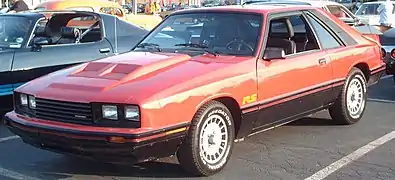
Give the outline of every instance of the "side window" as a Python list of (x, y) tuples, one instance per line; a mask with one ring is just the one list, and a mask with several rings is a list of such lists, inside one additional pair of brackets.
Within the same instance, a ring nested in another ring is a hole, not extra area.
[(329, 7), (328, 5), (328, 8), (330, 12), (330, 13), (339, 18), (351, 18), (351, 17), (343, 7), (341, 6), (330, 5)]
[(124, 15), (123, 12), (120, 8), (110, 7), (102, 7), (100, 10), (100, 12), (116, 16), (121, 17), (125, 16)]
[(314, 50), (318, 50), (319, 48), (318, 44), (314, 36), (305, 19), (302, 15), (293, 15), (291, 16), (281, 17), (270, 20), (270, 25), (269, 34), (266, 47), (271, 49), (272, 48), (279, 48), (283, 49), (285, 54), (288, 55)]
[[(69, 20), (67, 24), (64, 28), (70, 32), (64, 31), (62, 33), (62, 39), (61, 44), (76, 43), (76, 42), (83, 43), (93, 42), (100, 41), (102, 38), (102, 30), (100, 24), (101, 19), (99, 17), (91, 15), (81, 15), (83, 16), (73, 18)], [(82, 35), (85, 33), (84, 37)]]
[(320, 41), (323, 49), (330, 49), (340, 47), (342, 46), (342, 44), (338, 42), (328, 30), (324, 28), (324, 26), (318, 22), (315, 18), (313, 18), (309, 15), (308, 14), (308, 19), (309, 19), (312, 25), (315, 30), (316, 34)]

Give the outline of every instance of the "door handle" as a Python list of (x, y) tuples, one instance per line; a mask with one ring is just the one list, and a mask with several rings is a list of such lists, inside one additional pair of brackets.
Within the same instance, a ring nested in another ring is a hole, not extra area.
[(99, 52), (102, 53), (109, 53), (110, 52), (110, 48), (102, 48), (104, 49), (100, 49)]
[(318, 63), (321, 65), (327, 64), (327, 59), (326, 58), (322, 58), (318, 60)]

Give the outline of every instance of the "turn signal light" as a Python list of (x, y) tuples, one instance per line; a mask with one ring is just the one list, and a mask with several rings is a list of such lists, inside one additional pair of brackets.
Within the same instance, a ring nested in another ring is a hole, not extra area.
[(386, 54), (386, 53), (385, 49), (381, 48), (382, 58), (385, 58)]
[(123, 137), (109, 137), (108, 141), (114, 143), (125, 143), (126, 141), (127, 140)]
[(391, 57), (394, 58), (395, 58), (395, 49), (392, 49), (391, 53)]

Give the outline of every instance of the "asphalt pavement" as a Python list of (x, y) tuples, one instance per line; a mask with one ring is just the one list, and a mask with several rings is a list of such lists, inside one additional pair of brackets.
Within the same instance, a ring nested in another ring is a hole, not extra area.
[[(395, 85), (390, 77), (369, 88), (369, 99), (364, 117), (359, 123), (351, 126), (339, 126), (333, 124), (326, 111), (320, 112), (311, 117), (302, 119), (293, 123), (249, 137), (244, 141), (236, 144), (231, 160), (221, 173), (207, 178), (192, 178), (190, 179), (243, 180), (255, 179), (264, 180), (293, 180), (302, 179), (317, 180), (321, 179), (330, 180), (342, 179), (347, 180), (354, 180), (395, 179), (395, 127)], [(175, 158), (166, 158), (159, 161), (130, 166), (112, 165), (85, 160), (40, 150), (25, 144), (18, 138), (14, 136), (4, 127), (0, 127), (0, 179), (30, 179), (35, 180), (70, 179), (83, 180), (152, 179), (158, 178), (175, 179), (185, 179), (189, 177), (179, 167)]]

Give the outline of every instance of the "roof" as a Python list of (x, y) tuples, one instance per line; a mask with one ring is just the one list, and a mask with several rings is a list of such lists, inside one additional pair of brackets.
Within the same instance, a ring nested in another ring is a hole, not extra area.
[(252, 5), (269, 4), (277, 3), (281, 4), (285, 4), (302, 5), (307, 5), (315, 7), (321, 7), (329, 5), (331, 5), (344, 6), (339, 3), (333, 1), (321, 0), (265, 0), (259, 1), (259, 0), (254, 2), (254, 0), (252, 1), (248, 1), (254, 4), (250, 4)]
[(121, 7), (119, 4), (112, 1), (106, 0), (49, 0), (51, 1), (46, 1), (39, 4), (35, 7), (42, 7), (51, 6), (55, 5), (60, 7), (57, 8), (70, 7), (78, 6), (82, 7), (87, 6), (93, 7), (100, 6), (119, 7)]
[(43, 17), (44, 17), (44, 15), (40, 13), (34, 12), (25, 12), (21, 13), (17, 13), (5, 14), (0, 14), (0, 16), (7, 16), (20, 17), (24, 17), (35, 21)]
[[(361, 5), (368, 4), (382, 4), (386, 2), (387, 1), (376, 1), (372, 2), (366, 2)], [(395, 1), (389, 1), (391, 2), (395, 4)]]
[(180, 10), (173, 13), (174, 14), (178, 14), (196, 12), (208, 12), (206, 11), (215, 12), (242, 12), (251, 13), (266, 14), (266, 13), (275, 11), (276, 12), (305, 9), (314, 9), (310, 6), (303, 6), (305, 7), (300, 6), (296, 6), (280, 4), (274, 5), (276, 4), (272, 4), (270, 5), (261, 6), (257, 5), (234, 5), (224, 6), (208, 7), (196, 8)]

